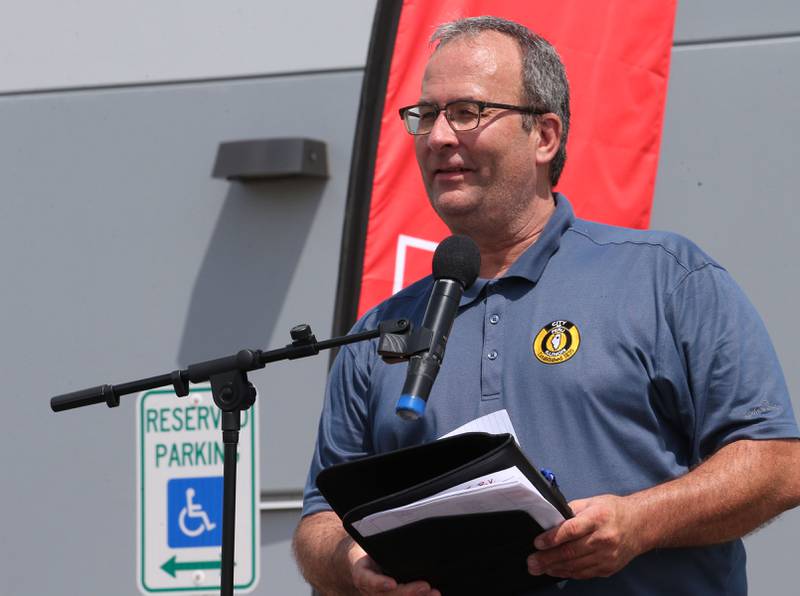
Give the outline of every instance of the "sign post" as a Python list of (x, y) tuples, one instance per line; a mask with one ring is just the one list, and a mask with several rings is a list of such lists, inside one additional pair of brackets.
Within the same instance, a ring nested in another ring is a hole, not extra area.
[[(219, 594), (221, 561), (224, 449), (220, 427), (222, 411), (214, 404), (211, 387), (192, 387), (187, 398), (177, 398), (173, 390), (152, 390), (140, 394), (137, 403), (137, 583), (142, 594)], [(234, 589), (241, 593), (253, 591), (259, 576), (258, 551), (260, 528), (258, 509), (259, 484), (257, 410), (255, 405), (243, 412), (238, 452), (237, 510), (235, 537)]]

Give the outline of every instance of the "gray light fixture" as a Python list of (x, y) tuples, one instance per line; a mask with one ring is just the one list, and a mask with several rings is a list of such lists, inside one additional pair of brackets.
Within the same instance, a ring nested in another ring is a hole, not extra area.
[(218, 149), (212, 177), (242, 182), (299, 177), (308, 178), (328, 178), (327, 150), (325, 142), (306, 138), (275, 138), (234, 141), (221, 143)]

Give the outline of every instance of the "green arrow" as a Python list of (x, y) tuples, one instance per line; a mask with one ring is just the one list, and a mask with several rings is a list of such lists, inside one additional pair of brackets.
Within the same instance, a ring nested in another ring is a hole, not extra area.
[(164, 571), (173, 577), (176, 577), (176, 571), (182, 571), (204, 569), (221, 569), (221, 561), (200, 561), (184, 562), (178, 563), (176, 560), (176, 554), (161, 566)]

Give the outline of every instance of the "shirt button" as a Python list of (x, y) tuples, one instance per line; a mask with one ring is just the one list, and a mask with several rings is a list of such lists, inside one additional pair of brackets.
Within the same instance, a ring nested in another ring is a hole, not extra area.
[(498, 323), (500, 318), (497, 314), (495, 314), (490, 316), (489, 321), (493, 325)]
[(496, 350), (492, 350), (487, 354), (487, 358), (491, 360), (495, 360), (498, 356), (498, 352)]

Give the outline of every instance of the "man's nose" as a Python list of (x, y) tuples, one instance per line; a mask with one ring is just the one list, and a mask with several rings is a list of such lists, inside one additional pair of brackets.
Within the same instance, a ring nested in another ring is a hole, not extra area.
[(428, 143), (431, 148), (438, 149), (448, 146), (457, 145), (459, 141), (457, 135), (448, 122), (445, 111), (443, 109), (438, 115), (428, 136)]

